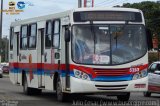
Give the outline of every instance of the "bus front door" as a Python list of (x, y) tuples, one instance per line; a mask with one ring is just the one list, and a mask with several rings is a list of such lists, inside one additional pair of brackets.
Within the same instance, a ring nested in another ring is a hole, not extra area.
[[(65, 79), (66, 77), (65, 82), (66, 89), (67, 91), (70, 90), (70, 72), (69, 59), (69, 41), (67, 40), (68, 38), (67, 37), (69, 33), (69, 27), (70, 26), (67, 25), (63, 26), (63, 31), (65, 38), (64, 36), (65, 42), (64, 46), (65, 44), (64, 48), (65, 47), (64, 51), (65, 49), (65, 62), (66, 68), (65, 71), (66, 69), (65, 73), (66, 71), (65, 75)], [(70, 35), (69, 34), (69, 36), (70, 36)]]

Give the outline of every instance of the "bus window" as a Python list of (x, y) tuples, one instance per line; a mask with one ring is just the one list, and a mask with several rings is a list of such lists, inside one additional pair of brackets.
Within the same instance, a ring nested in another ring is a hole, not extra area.
[(36, 36), (37, 32), (36, 34), (37, 30), (37, 25), (36, 24), (32, 24), (31, 26), (30, 24), (30, 29), (29, 33), (30, 31), (29, 38), (29, 46), (28, 44), (29, 48), (36, 48)]
[(57, 19), (54, 23), (54, 28), (53, 26), (54, 30), (53, 36), (52, 40), (53, 38), (52, 42), (53, 40), (53, 47), (58, 48), (59, 46), (59, 42), (60, 28), (60, 21), (58, 20)]
[(14, 29), (15, 28), (11, 27), (10, 32), (10, 50), (13, 50), (13, 39), (14, 33)]
[(23, 26), (22, 25), (21, 32), (21, 39), (20, 48), (22, 49), (26, 49), (27, 47), (27, 28), (28, 30), (27, 25)]
[(45, 47), (51, 47), (51, 41), (52, 27), (52, 22), (50, 21), (49, 20), (46, 24), (46, 29), (45, 42)]

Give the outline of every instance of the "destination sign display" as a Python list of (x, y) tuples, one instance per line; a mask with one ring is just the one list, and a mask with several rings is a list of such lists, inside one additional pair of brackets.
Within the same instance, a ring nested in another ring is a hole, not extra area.
[(74, 20), (75, 22), (79, 22), (92, 21), (125, 21), (138, 22), (142, 22), (142, 18), (141, 13), (137, 12), (126, 12), (122, 11), (124, 12), (120, 11), (84, 11), (82, 12), (76, 12), (73, 14)]

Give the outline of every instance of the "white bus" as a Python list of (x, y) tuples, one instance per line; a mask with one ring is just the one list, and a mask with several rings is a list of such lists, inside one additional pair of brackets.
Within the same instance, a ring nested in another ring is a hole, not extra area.
[(139, 91), (147, 91), (148, 87), (147, 72), (148, 63), (147, 40), (144, 17), (141, 11), (137, 9), (123, 8), (81, 8), (60, 13), (22, 20), (11, 23), (10, 32), (10, 48), (9, 52), (10, 74), (10, 79), (14, 85), (22, 85), (25, 94), (41, 93), (42, 89), (49, 90), (55, 90), (59, 101), (65, 100), (68, 95), (77, 93), (86, 94), (102, 93), (106, 95), (112, 95), (117, 96), (118, 100), (127, 101), (130, 97), (130, 92)]

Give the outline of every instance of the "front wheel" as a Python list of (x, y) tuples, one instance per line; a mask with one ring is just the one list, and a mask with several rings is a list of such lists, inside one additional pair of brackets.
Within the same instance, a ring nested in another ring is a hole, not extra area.
[(0, 78), (3, 78), (3, 76), (4, 75), (0, 74)]
[(58, 102), (59, 101), (66, 101), (68, 98), (67, 97), (69, 94), (62, 92), (62, 87), (61, 82), (59, 76), (57, 79), (56, 92)]
[(24, 94), (29, 95), (36, 95), (41, 94), (42, 90), (41, 89), (33, 88), (28, 87), (27, 79), (26, 75), (23, 81), (23, 90)]
[(117, 98), (119, 101), (128, 101), (130, 97), (130, 93), (126, 93), (125, 95), (118, 95)]
[(150, 97), (151, 96), (151, 92), (143, 92), (144, 97)]
[(23, 80), (23, 93), (27, 95), (30, 95), (32, 92), (32, 88), (29, 88), (28, 85), (27, 81), (27, 77), (25, 76)]

